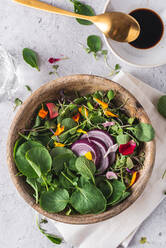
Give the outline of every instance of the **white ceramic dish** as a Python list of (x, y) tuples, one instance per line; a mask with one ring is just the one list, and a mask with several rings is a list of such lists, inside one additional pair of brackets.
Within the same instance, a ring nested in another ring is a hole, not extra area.
[(164, 32), (162, 37), (160, 41), (154, 47), (147, 49), (140, 49), (132, 47), (130, 44), (126, 43), (120, 43), (112, 40), (104, 36), (106, 43), (111, 50), (113, 54), (120, 58), (123, 61), (128, 63), (128, 64), (140, 67), (154, 67), (166, 64), (166, 1), (164, 0), (136, 0), (138, 1), (130, 0), (108, 0), (105, 6), (104, 11), (104, 12), (113, 11), (119, 11), (127, 13), (129, 13), (133, 10), (140, 8), (145, 8), (150, 9), (156, 12), (161, 18), (163, 22), (164, 26)]

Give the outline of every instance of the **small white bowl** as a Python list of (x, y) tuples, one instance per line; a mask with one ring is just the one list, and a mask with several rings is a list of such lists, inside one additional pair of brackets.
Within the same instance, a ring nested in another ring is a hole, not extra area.
[(166, 64), (166, 1), (164, 0), (128, 0), (108, 0), (105, 6), (104, 11), (105, 12), (114, 11), (118, 11), (127, 13), (127, 14), (136, 9), (141, 8), (145, 8), (150, 9), (156, 12), (161, 18), (163, 22), (164, 26), (164, 31), (163, 35), (161, 39), (154, 47), (147, 49), (139, 49), (134, 47), (127, 43), (122, 43), (114, 41), (104, 36), (106, 43), (111, 50), (114, 55), (115, 55), (123, 61), (128, 63), (128, 64), (140, 67), (154, 67)]

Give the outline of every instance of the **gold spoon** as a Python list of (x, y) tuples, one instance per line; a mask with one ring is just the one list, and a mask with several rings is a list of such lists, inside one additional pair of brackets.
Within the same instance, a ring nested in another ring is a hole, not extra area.
[(100, 15), (94, 16), (89, 16), (81, 15), (67, 11), (37, 0), (14, 0), (14, 1), (24, 5), (38, 9), (56, 13), (57, 14), (73, 17), (82, 19), (87, 20), (92, 22), (104, 33), (106, 37), (109, 37), (114, 40), (121, 42), (131, 42), (135, 40), (139, 36), (140, 32), (140, 27), (137, 21), (131, 16), (127, 14), (120, 12), (108, 12)]

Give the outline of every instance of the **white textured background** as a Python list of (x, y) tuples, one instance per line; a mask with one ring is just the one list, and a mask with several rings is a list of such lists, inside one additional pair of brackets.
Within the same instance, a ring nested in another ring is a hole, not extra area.
[[(70, 58), (64, 61), (59, 62), (59, 76), (72, 74), (85, 73), (107, 76), (109, 72), (104, 63), (102, 57), (96, 62), (92, 55), (86, 54), (80, 43), (86, 45), (87, 36), (91, 34), (96, 34), (100, 35), (99, 31), (93, 26), (83, 26), (78, 24), (74, 19), (60, 16), (31, 9), (18, 5), (9, 0), (0, 0), (0, 44), (10, 52), (16, 58), (20, 80), (20, 85), (15, 97), (20, 97), (24, 100), (29, 94), (24, 87), (25, 84), (31, 85), (33, 91), (46, 82), (54, 78), (47, 73), (51, 70), (51, 66), (47, 61), (49, 57), (58, 57), (62, 54)], [(6, 153), (5, 149), (7, 136), (11, 121), (14, 115), (13, 110), (13, 103), (0, 101), (0, 148), (1, 152), (0, 175), (0, 248), (52, 248), (56, 246), (52, 244), (38, 231), (35, 223), (34, 212), (17, 193), (10, 179), (6, 162)], [(151, 248), (166, 248), (166, 199), (142, 225), (130, 245), (130, 248), (148, 247)], [(127, 66), (109, 53), (109, 63), (113, 66), (118, 63), (122, 66), (123, 70), (131, 73), (144, 81), (148, 84), (166, 93), (166, 66), (150, 69), (141, 69)], [(32, 48), (39, 54), (40, 60), (40, 72), (26, 65), (23, 60), (21, 54), (24, 47)], [(72, 11), (73, 7), (69, 0), (48, 0), (46, 1), (58, 6)], [(106, 0), (84, 1), (94, 7), (96, 13), (101, 13), (104, 7)], [(142, 245), (138, 243), (142, 236), (146, 236), (149, 243)], [(110, 237), (110, 248), (111, 248), (111, 241), (112, 237)], [(103, 43), (103, 48), (106, 48)]]

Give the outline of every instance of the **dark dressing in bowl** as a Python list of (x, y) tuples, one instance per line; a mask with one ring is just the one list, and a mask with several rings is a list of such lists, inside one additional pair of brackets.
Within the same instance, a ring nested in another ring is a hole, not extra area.
[(128, 13), (135, 18), (138, 22), (140, 25), (141, 30), (140, 33), (139, 37), (134, 41), (130, 43), (128, 43), (136, 48), (145, 49), (146, 49), (154, 47), (161, 39), (164, 29), (163, 21), (162, 20), (158, 14), (152, 10), (143, 8), (138, 8), (140, 9), (133, 10), (132, 12)]

